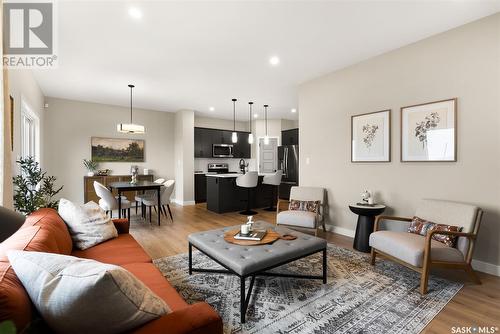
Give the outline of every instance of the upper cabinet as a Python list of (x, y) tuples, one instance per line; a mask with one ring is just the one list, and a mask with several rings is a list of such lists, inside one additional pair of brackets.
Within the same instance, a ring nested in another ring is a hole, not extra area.
[(234, 158), (251, 158), (251, 146), (248, 142), (248, 132), (237, 131), (238, 135), (238, 143), (232, 143), (231, 136), (232, 138), (232, 131), (224, 130), (202, 128), (194, 127), (194, 154), (195, 158), (212, 158), (212, 144), (232, 144), (233, 146), (233, 152)]
[(291, 130), (286, 130), (282, 131), (282, 145), (298, 145), (299, 143), (299, 129), (289, 129)]

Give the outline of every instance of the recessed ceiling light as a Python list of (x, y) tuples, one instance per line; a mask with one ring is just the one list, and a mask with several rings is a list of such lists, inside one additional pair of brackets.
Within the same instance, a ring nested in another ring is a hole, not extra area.
[(213, 111), (216, 109), (213, 107), (209, 107), (209, 111)]
[(273, 56), (269, 59), (269, 63), (273, 66), (277, 66), (280, 62), (280, 61), (279, 57), (275, 56)]
[(137, 19), (141, 19), (143, 15), (141, 10), (139, 8), (135, 7), (130, 7), (128, 11), (129, 14), (132, 18)]
[(256, 112), (253, 116), (254, 118), (258, 118), (258, 114)]
[(292, 113), (296, 113), (297, 111), (297, 109), (296, 108), (292, 108), (291, 111)]

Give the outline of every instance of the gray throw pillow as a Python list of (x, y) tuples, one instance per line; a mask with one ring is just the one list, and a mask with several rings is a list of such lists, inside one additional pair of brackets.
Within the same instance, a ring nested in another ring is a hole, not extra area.
[(33, 303), (52, 330), (59, 333), (114, 333), (125, 332), (170, 312), (169, 308), (165, 302), (128, 271), (118, 266), (100, 263), (93, 260), (81, 259), (70, 256), (48, 253), (11, 250), (7, 253), (10, 262), (17, 276), (27, 291)]
[(103, 209), (97, 204), (91, 201), (83, 205), (78, 205), (64, 198), (59, 201), (58, 213), (67, 225), (69, 230), (75, 247), (82, 250), (86, 249), (110, 239), (118, 237), (118, 233), (114, 225)]

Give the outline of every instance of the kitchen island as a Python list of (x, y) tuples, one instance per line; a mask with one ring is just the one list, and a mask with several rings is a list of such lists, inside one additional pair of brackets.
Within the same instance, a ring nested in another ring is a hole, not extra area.
[[(227, 174), (206, 174), (207, 184), (207, 209), (217, 213), (224, 213), (228, 212), (241, 211), (246, 209), (246, 203), (248, 196), (248, 189), (239, 187), (236, 184), (236, 178), (242, 174), (234, 173), (229, 173)], [(269, 207), (273, 193), (272, 187), (268, 185), (262, 184), (263, 175), (259, 175), (258, 184), (256, 188), (250, 189), (250, 202), (251, 208), (260, 208)]]

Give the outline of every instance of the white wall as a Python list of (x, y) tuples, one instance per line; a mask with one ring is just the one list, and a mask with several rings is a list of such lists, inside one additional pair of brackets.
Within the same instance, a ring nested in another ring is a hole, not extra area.
[(8, 70), (9, 86), (9, 92), (14, 100), (14, 137), (13, 166), (13, 171), (17, 172), (18, 168), (15, 164), (15, 160), (19, 158), (21, 154), (21, 102), (24, 101), (36, 115), (40, 121), (40, 161), (42, 168), (45, 166), (44, 151), (44, 132), (45, 126), (44, 95), (30, 70)]
[[(354, 233), (356, 217), (347, 206), (360, 200), (360, 194), (363, 189), (377, 190), (377, 200), (388, 205), (390, 209), (386, 213), (411, 217), (420, 198), (438, 198), (472, 203), (481, 206), (485, 211), (474, 258), (498, 266), (500, 262), (500, 245), (498, 241), (500, 234), (500, 128), (500, 14), (492, 16), (435, 36), (308, 82), (302, 85), (299, 90), (300, 180), (302, 185), (325, 187), (328, 191), (329, 214), (326, 222), (341, 232)], [(458, 97), (458, 163), (400, 163), (400, 107), (444, 99)], [(384, 109), (392, 109), (392, 163), (350, 163), (350, 116)], [(495, 268), (483, 263), (475, 262), (483, 268)]]
[(99, 169), (108, 168), (112, 170), (112, 174), (130, 174), (130, 165), (139, 165), (141, 174), (144, 167), (150, 169), (155, 176), (170, 179), (175, 177), (174, 164), (174, 114), (172, 113), (138, 109), (134, 109), (134, 121), (145, 126), (147, 132), (143, 135), (130, 135), (118, 133), (115, 126), (119, 123), (128, 121), (129, 113), (129, 108), (53, 98), (46, 99), (49, 106), (45, 111), (46, 115), (44, 131), (45, 161), (46, 168), (50, 174), (58, 178), (57, 184), (64, 185), (61, 196), (77, 202), (83, 203), (83, 177), (86, 173), (82, 160), (91, 158), (91, 152), (90, 141), (92, 136), (116, 138), (136, 138), (145, 140), (145, 163), (126, 163), (120, 162), (100, 163)]

